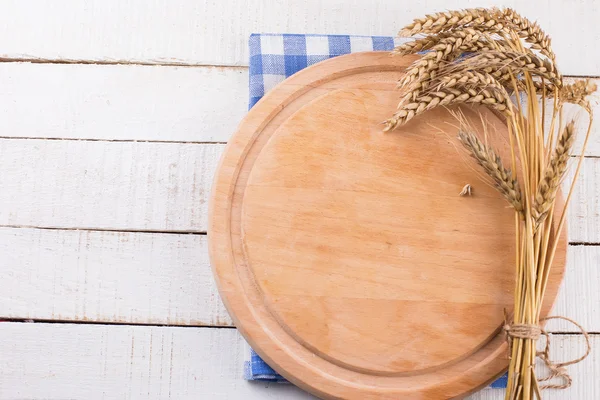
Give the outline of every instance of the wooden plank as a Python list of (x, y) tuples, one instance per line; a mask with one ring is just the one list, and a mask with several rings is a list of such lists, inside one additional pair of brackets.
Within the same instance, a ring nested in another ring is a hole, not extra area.
[[(205, 232), (207, 228), (207, 203), (214, 174), (224, 146), (215, 144), (143, 143), (125, 142), (57, 141), (40, 140), (0, 139), (0, 205), (0, 226), (33, 226), (37, 227), (144, 231)], [(584, 161), (581, 176), (570, 209), (570, 240), (574, 242), (600, 242), (600, 168), (600, 158), (589, 158)]]
[(0, 94), (0, 136), (7, 137), (163, 141), (226, 142), (247, 110), (248, 77), (246, 68), (202, 67), (198, 68), (127, 65), (112, 65), (108, 66), (16, 63), (0, 63), (0, 85), (3, 89)]
[[(3, 89), (0, 93), (0, 137), (160, 141), (203, 142), (227, 142), (246, 112), (248, 99), (248, 68), (216, 67), (161, 67), (130, 65), (80, 65), (13, 63), (0, 63), (0, 85)], [(595, 125), (586, 154), (600, 156), (600, 135)], [(578, 107), (567, 105), (565, 118), (577, 116)], [(585, 132), (581, 132), (573, 153), (578, 155)], [(600, 104), (594, 104), (595, 113), (600, 113)], [(580, 123), (581, 131), (587, 122), (584, 118)], [(571, 77), (566, 82), (574, 82)]]
[[(569, 221), (568, 227), (569, 231), (568, 234), (571, 242), (596, 243), (600, 242), (600, 206), (600, 158), (586, 158), (583, 162), (573, 193), (568, 215)], [(570, 166), (566, 174), (565, 183), (572, 182), (578, 160), (573, 158)], [(564, 192), (566, 193), (566, 185), (563, 185)]]
[[(233, 326), (231, 321), (221, 302), (213, 280), (208, 258), (206, 236), (201, 235), (62, 230), (0, 228), (0, 279), (3, 283), (3, 300), (0, 304), (0, 318), (182, 325)], [(600, 293), (595, 286), (600, 278), (597, 266), (600, 262), (600, 246), (570, 246), (566, 276), (553, 314), (567, 316), (578, 321), (590, 331), (600, 332)], [(563, 322), (548, 325), (554, 332), (572, 332), (577, 329)]]
[[(600, 292), (597, 287), (600, 277), (600, 271), (598, 267), (600, 263), (600, 246), (572, 246), (568, 247), (567, 260), (567, 270), (554, 308), (551, 314), (568, 317), (578, 322), (587, 330), (594, 332), (600, 332)], [(549, 331), (560, 332), (577, 332), (578, 328), (564, 321), (550, 321), (547, 327)]]
[[(0, 336), (0, 371), (0, 400), (25, 399), (125, 399), (158, 398), (189, 399), (301, 399), (306, 400), (315, 398), (291, 385), (244, 382), (242, 377), (244, 360), (247, 353), (247, 346), (236, 330), (232, 329), (89, 325), (13, 323), (1, 323)], [(547, 391), (545, 400), (570, 398), (585, 399), (599, 398), (600, 393), (595, 382), (600, 370), (600, 358), (593, 353), (586, 361), (568, 368), (574, 378), (573, 387), (565, 391)], [(558, 359), (575, 358), (582, 350), (582, 336), (568, 336), (553, 337), (553, 356)], [(485, 389), (469, 398), (473, 400), (501, 399), (502, 390)], [(600, 346), (600, 336), (592, 336), (593, 346)]]
[(18, 318), (42, 320), (67, 320), (154, 324), (231, 326), (231, 321), (221, 302), (213, 279), (208, 257), (206, 235), (184, 235), (91, 231), (23, 229), (0, 228), (0, 276), (3, 283), (3, 301), (0, 306), (0, 318)]
[(214, 173), (224, 145), (154, 143), (67, 141), (0, 139), (0, 205), (0, 225), (9, 225), (93, 229), (197, 232), (206, 230), (208, 206), (207, 202)]
[(593, 0), (565, 1), (550, 3), (541, 8), (537, 3), (514, 0), (467, 2), (463, 0), (432, 0), (408, 3), (391, 0), (356, 0), (352, 2), (314, 0), (308, 4), (291, 0), (275, 2), (238, 0), (208, 1), (181, 0), (176, 3), (166, 0), (149, 2), (142, 0), (101, 0), (90, 2), (60, 2), (36, 1), (35, 13), (27, 2), (13, 0), (1, 2), (0, 10), (0, 57), (15, 59), (106, 62), (177, 63), (193, 65), (246, 65), (248, 59), (247, 40), (251, 32), (312, 33), (379, 35), (395, 35), (400, 28), (414, 18), (430, 12), (474, 6), (514, 6), (524, 15), (538, 21), (551, 36), (564, 73), (584, 75), (600, 74), (600, 55), (593, 50), (600, 38), (596, 27), (600, 13)]
[(249, 384), (243, 380), (243, 367), (247, 347), (235, 329), (215, 329), (52, 324), (2, 323), (0, 331), (0, 350), (3, 355), (0, 359), (0, 399), (12, 400), (17, 399), (140, 399), (144, 398), (177, 399), (279, 399), (283, 397), (293, 399), (307, 399), (312, 398), (290, 385)]

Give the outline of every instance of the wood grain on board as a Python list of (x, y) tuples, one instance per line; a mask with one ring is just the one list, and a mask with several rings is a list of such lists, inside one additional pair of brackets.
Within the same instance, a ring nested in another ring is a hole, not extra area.
[[(397, 103), (396, 82), (416, 57), (389, 57), (387, 53), (373, 52), (340, 56), (301, 71), (273, 89), (246, 116), (224, 152), (213, 186), (209, 219), (209, 251), (220, 293), (235, 323), (255, 350), (285, 377), (310, 392), (327, 399), (423, 399), (462, 398), (498, 377), (508, 365), (505, 335), (501, 330), (505, 310), (512, 309), (514, 284), (514, 211), (507, 207), (505, 199), (474, 170), (478, 165), (461, 150), (455, 118), (445, 107), (429, 111), (427, 120), (415, 118), (392, 134), (381, 133), (381, 123)], [(465, 119), (481, 131), (481, 121), (488, 123), (486, 140), (505, 158), (511, 152), (506, 123), (486, 108), (460, 107)], [(566, 235), (563, 231), (546, 292), (545, 315), (556, 298), (565, 265)], [(478, 187), (475, 196), (461, 198), (458, 194), (466, 182)]]
[[(294, 385), (248, 382), (243, 379), (243, 364), (248, 348), (240, 334), (234, 329), (120, 326), (77, 324), (10, 323), (0, 323), (0, 400), (31, 399), (57, 400), (72, 399), (160, 399), (195, 400), (199, 399), (222, 400), (317, 400)], [(600, 358), (596, 351), (584, 362), (569, 368), (574, 377), (573, 387), (566, 391), (546, 390), (544, 400), (595, 399), (600, 397), (599, 386), (591, 379), (600, 375)], [(561, 360), (576, 358), (584, 348), (580, 335), (553, 336), (552, 355)], [(471, 396), (469, 400), (503, 400), (503, 390), (485, 389)], [(596, 348), (600, 347), (600, 337), (594, 335), (592, 345)], [(20, 339), (15, 346), (15, 338)]]
[(101, 62), (126, 62), (159, 64), (178, 63), (189, 65), (247, 65), (248, 56), (247, 43), (249, 34), (263, 32), (372, 35), (395, 36), (398, 30), (413, 19), (431, 12), (470, 7), (503, 6), (514, 7), (525, 16), (538, 21), (550, 35), (563, 72), (567, 74), (594, 75), (600, 71), (600, 55), (594, 50), (600, 39), (597, 23), (600, 12), (594, 0), (563, 1), (543, 4), (513, 0), (433, 0), (413, 2), (352, 0), (311, 0), (303, 2), (291, 0), (278, 1), (250, 0), (199, 1), (193, 0), (160, 0), (149, 2), (142, 0), (108, 0), (89, 2), (67, 1), (37, 1), (34, 8), (19, 0), (0, 2), (0, 57), (12, 59)]

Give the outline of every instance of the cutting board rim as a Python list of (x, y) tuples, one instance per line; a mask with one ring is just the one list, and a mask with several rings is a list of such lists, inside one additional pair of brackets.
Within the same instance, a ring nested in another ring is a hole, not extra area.
[[(338, 398), (359, 399), (375, 396), (379, 398), (395, 398), (400, 395), (409, 396), (412, 392), (402, 387), (396, 387), (388, 382), (381, 386), (373, 387), (342, 379), (311, 364), (305, 354), (301, 358), (289, 349), (298, 350), (298, 343), (283, 343), (286, 339), (285, 332), (274, 333), (277, 323), (266, 326), (264, 322), (273, 317), (258, 305), (250, 305), (246, 292), (248, 283), (242, 283), (242, 276), (248, 277), (248, 267), (236, 257), (233, 243), (236, 239), (236, 234), (232, 232), (231, 225), (236, 223), (229, 206), (236, 201), (236, 189), (241, 168), (238, 161), (246, 159), (260, 135), (262, 127), (278, 115), (285, 105), (304, 93), (340, 76), (365, 71), (396, 71), (407, 66), (419, 57), (415, 56), (392, 57), (386, 52), (366, 52), (351, 54), (330, 59), (307, 68), (292, 76), (265, 95), (250, 111), (226, 147), (216, 173), (209, 205), (209, 252), (214, 275), (223, 301), (235, 324), (245, 338), (263, 359), (290, 381), (310, 392), (324, 398)], [(450, 382), (423, 388), (421, 395), (428, 393), (436, 399), (440, 392), (452, 398), (460, 398), (490, 383), (504, 372), (506, 365), (506, 346), (500, 332), (489, 343), (495, 342), (496, 349), (488, 353), (487, 369), (464, 375), (467, 381), (477, 381), (477, 385), (471, 385), (466, 391), (464, 384)], [(554, 268), (559, 278), (554, 286), (549, 287), (546, 310), (553, 304), (565, 269), (566, 232), (563, 232), (561, 246)]]

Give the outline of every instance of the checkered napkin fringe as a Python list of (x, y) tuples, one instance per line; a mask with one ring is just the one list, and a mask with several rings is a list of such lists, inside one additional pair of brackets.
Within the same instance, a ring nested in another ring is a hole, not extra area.
[[(330, 58), (345, 54), (364, 51), (390, 51), (396, 46), (408, 40), (390, 37), (374, 36), (322, 35), (286, 34), (251, 34), (249, 42), (249, 51), (250, 55), (249, 68), (249, 109), (253, 106), (270, 90), (283, 80), (306, 67)], [(250, 380), (277, 382), (288, 382), (263, 361), (254, 350), (250, 350), (250, 358), (245, 363), (245, 379)], [(492, 384), (491, 388), (505, 388), (508, 377), (504, 376)]]

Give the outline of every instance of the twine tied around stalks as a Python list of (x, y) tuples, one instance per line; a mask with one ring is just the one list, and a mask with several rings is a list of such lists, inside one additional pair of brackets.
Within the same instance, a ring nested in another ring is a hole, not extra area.
[(514, 339), (526, 339), (536, 341), (542, 336), (545, 336), (546, 340), (545, 346), (543, 350), (536, 353), (537, 357), (541, 359), (550, 371), (549, 375), (543, 378), (538, 378), (538, 382), (546, 382), (559, 377), (563, 383), (559, 384), (554, 384), (548, 383), (539, 387), (541, 390), (546, 389), (565, 389), (570, 387), (572, 383), (572, 378), (565, 367), (582, 362), (591, 353), (591, 344), (589, 335), (585, 329), (579, 324), (570, 318), (559, 316), (552, 316), (541, 319), (539, 323), (554, 319), (558, 319), (566, 321), (572, 324), (578, 328), (584, 337), (586, 342), (586, 350), (583, 356), (566, 362), (555, 362), (550, 359), (550, 334), (539, 325), (529, 324), (510, 324), (506, 321), (503, 328), (509, 348), (509, 355), (512, 354), (512, 343)]

